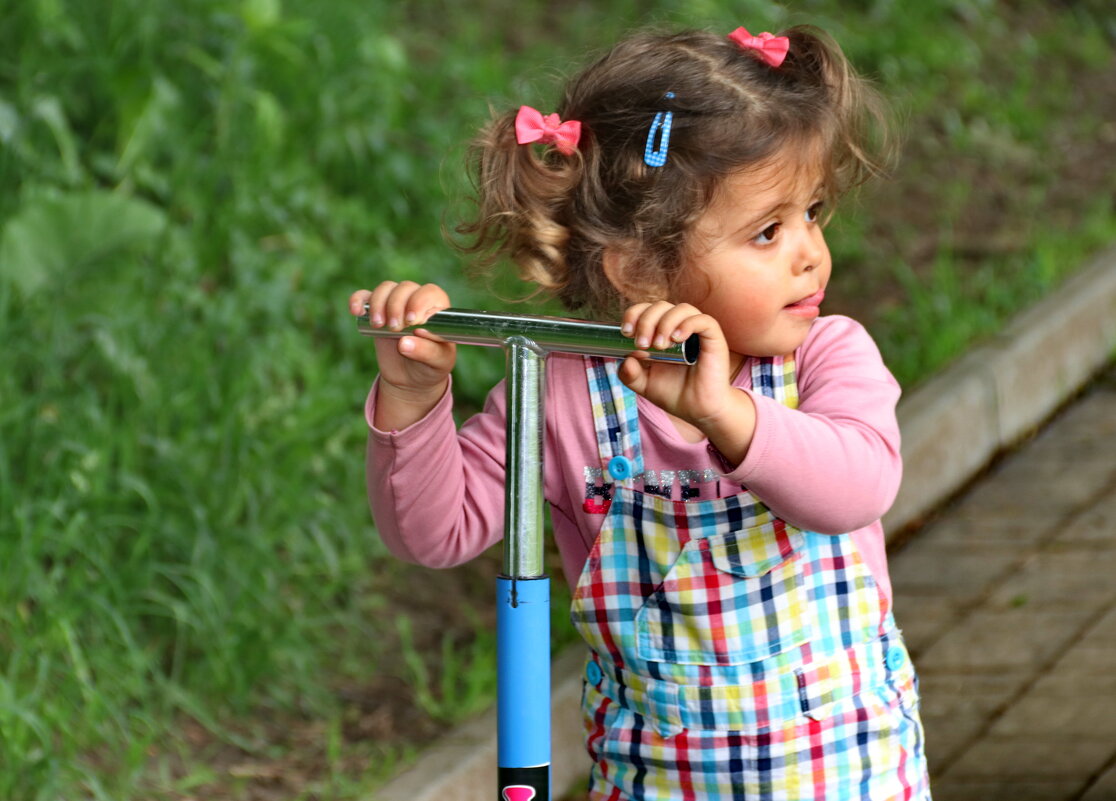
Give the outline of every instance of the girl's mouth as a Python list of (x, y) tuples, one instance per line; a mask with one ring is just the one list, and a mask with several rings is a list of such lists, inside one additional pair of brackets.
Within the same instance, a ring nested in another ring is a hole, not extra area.
[(824, 298), (824, 290), (819, 289), (818, 291), (811, 295), (801, 299), (785, 307), (785, 310), (797, 315), (811, 317), (817, 316), (820, 312), (819, 308)]

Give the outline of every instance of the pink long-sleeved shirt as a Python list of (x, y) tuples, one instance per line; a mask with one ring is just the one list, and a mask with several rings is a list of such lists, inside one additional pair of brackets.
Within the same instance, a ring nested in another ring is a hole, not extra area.
[[(756, 432), (743, 462), (728, 474), (705, 441), (686, 442), (665, 413), (643, 398), (637, 398), (645, 472), (641, 480), (646, 489), (681, 500), (683, 487), (694, 500), (739, 493), (743, 485), (793, 526), (826, 534), (850, 533), (884, 594), (891, 596), (880, 518), (894, 500), (901, 479), (900, 438), (895, 412), (900, 388), (884, 365), (874, 341), (860, 324), (843, 316), (819, 317), (795, 355), (799, 396), (797, 411), (751, 391), (751, 372), (741, 368), (734, 385), (751, 394), (757, 408)], [(373, 427), (377, 387), (370, 392), (365, 411), (370, 430), (367, 453), (367, 481), (370, 506), (383, 542), (399, 558), (431, 567), (448, 567), (468, 561), (502, 538), (504, 502), (505, 402), (503, 381), (490, 392), (483, 410), (455, 429), (450, 390), (426, 417), (401, 431), (385, 432)], [(585, 510), (587, 471), (601, 466), (583, 358), (554, 354), (547, 361), (544, 494), (552, 510), (553, 530), (568, 582), (575, 585), (605, 516)]]

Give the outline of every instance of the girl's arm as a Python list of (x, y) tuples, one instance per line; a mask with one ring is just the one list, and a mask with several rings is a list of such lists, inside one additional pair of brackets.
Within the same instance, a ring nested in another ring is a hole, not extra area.
[[(455, 361), (455, 346), (421, 330), (397, 340), (375, 339), (380, 374), (370, 392), (365, 411), (370, 431), (366, 455), (367, 489), (372, 512), (385, 545), (400, 558), (433, 567), (462, 563), (481, 552), (499, 537), (502, 519), (503, 417), (491, 412), (465, 426), (459, 438), (451, 412), (450, 373)], [(437, 285), (388, 281), (370, 290), (358, 290), (349, 298), (350, 313), (360, 316), (367, 309), (371, 327), (397, 330), (424, 322), (430, 315), (450, 305), (448, 295)]]
[(388, 549), (401, 559), (431, 567), (449, 567), (469, 561), (497, 541), (502, 535), (505, 445), (503, 399), (504, 391), (502, 382), (491, 392), (483, 412), (472, 417), (457, 432), (452, 414), (452, 400), (449, 387), (427, 416), (403, 429), (388, 432), (376, 425), (378, 406), (384, 396), (372, 389), (365, 409), (370, 431), (367, 449), (367, 488), (370, 507), (379, 532)]
[(736, 388), (730, 382), (732, 359), (717, 321), (686, 304), (654, 303), (631, 306), (623, 319), (638, 347), (661, 347), (668, 339), (681, 340), (696, 332), (702, 339), (698, 365), (688, 368), (627, 358), (619, 375), (628, 386), (665, 411), (700, 430), (715, 448), (730, 481), (748, 487), (781, 517), (804, 529), (835, 534), (862, 528), (877, 521), (893, 502), (901, 477), (898, 424), (894, 412), (900, 389), (884, 365), (873, 340), (859, 323), (838, 315), (817, 320), (796, 353), (799, 406), (795, 410), (761, 394)]
[(859, 323), (839, 315), (820, 319), (796, 354), (799, 407), (795, 411), (769, 398), (750, 393), (756, 409), (755, 430), (745, 458), (727, 477), (748, 487), (780, 516), (803, 529), (834, 534), (855, 530), (875, 522), (891, 507), (901, 480), (900, 434), (895, 409), (901, 389), (884, 365), (874, 341)]

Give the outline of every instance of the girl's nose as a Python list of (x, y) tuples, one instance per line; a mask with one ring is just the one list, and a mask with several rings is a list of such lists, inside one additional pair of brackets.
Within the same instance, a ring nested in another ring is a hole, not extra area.
[(823, 234), (820, 230), (807, 230), (801, 232), (795, 262), (795, 272), (809, 272), (821, 265), (826, 253), (826, 247)]

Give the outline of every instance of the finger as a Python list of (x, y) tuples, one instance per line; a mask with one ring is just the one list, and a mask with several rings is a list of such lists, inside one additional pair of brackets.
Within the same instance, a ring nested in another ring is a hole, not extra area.
[(647, 380), (647, 371), (643, 360), (634, 355), (625, 358), (618, 369), (617, 374), (623, 384), (638, 394), (642, 394), (646, 388)]
[(694, 309), (692, 313), (681, 317), (674, 324), (671, 338), (676, 341), (683, 341), (695, 334), (710, 336), (721, 336), (721, 328), (715, 319), (709, 315), (701, 313)]
[(418, 337), (437, 343), (446, 343), (450, 341), (440, 336), (429, 331), (428, 329), (419, 327), (414, 329), (413, 334)]
[(362, 316), (365, 312), (365, 307), (372, 293), (368, 290), (362, 289), (356, 291), (350, 296), (349, 303), (349, 312), (355, 316)]
[(645, 309), (651, 305), (650, 303), (639, 303), (628, 307), (624, 312), (621, 323), (621, 333), (626, 336), (634, 336), (635, 325), (639, 317)]
[(398, 344), (399, 353), (409, 359), (423, 364), (440, 371), (447, 372), (452, 368), (455, 360), (455, 348), (454, 344), (437, 341), (420, 336), (404, 336), (399, 339)]
[(372, 291), (367, 299), (369, 319), (372, 327), (377, 328), (382, 327), (386, 322), (385, 305), (388, 297), (396, 287), (396, 283), (392, 281), (385, 281), (380, 284)]
[(701, 337), (703, 348), (706, 344), (727, 347), (727, 343), (720, 325), (711, 315), (701, 314), (685, 320), (679, 327), (685, 338), (697, 333)]
[(683, 342), (692, 332), (686, 322), (703, 315), (698, 309), (689, 304), (679, 304), (669, 309), (659, 320), (657, 327), (653, 346), (660, 349), (668, 348), (672, 342)]
[(644, 309), (635, 322), (633, 336), (637, 348), (644, 350), (652, 347), (657, 333), (659, 322), (663, 317), (673, 306), (665, 301), (657, 301)]
[(428, 283), (418, 288), (410, 298), (404, 313), (404, 321), (406, 325), (420, 325), (425, 322), (435, 313), (450, 307), (450, 302), (447, 294), (439, 285)]
[(698, 365), (708, 369), (716, 365), (726, 365), (729, 357), (729, 347), (719, 323), (712, 316), (701, 314), (685, 320), (679, 327), (680, 332), (687, 338), (695, 333), (700, 339), (700, 348), (698, 358)]
[(404, 319), (409, 300), (418, 288), (418, 284), (412, 281), (404, 281), (395, 285), (385, 299), (384, 313), (388, 328), (396, 331), (405, 327)]

